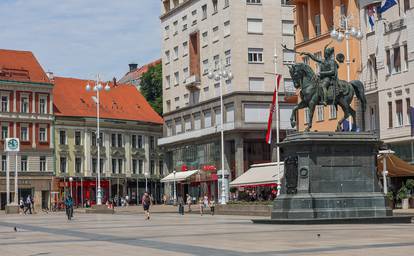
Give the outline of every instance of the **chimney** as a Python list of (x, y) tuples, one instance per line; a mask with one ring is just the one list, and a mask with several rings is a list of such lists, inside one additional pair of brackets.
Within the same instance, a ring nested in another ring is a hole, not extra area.
[(131, 72), (137, 69), (138, 65), (139, 64), (134, 63), (130, 63), (129, 66), (129, 68), (130, 72)]
[(116, 77), (113, 77), (113, 84), (115, 88), (117, 85), (117, 81)]
[(49, 71), (47, 72), (46, 73), (46, 74), (49, 79), (49, 80), (53, 81), (54, 80), (54, 76), (53, 72)]

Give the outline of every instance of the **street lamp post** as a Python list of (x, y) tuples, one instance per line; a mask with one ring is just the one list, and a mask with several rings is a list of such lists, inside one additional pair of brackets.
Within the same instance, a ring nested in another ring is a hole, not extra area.
[(144, 173), (145, 179), (145, 192), (148, 192), (148, 179), (149, 173), (147, 172)]
[(176, 172), (174, 169), (173, 174), (174, 178), (173, 183), (173, 202), (174, 200), (173, 204), (176, 205), (176, 198), (177, 200), (176, 193), (176, 176), (175, 178), (176, 174)]
[(345, 38), (346, 42), (346, 53), (347, 75), (347, 80), (349, 83), (350, 79), (350, 53), (349, 44), (350, 36), (351, 36), (359, 40), (363, 39), (363, 35), (361, 31), (356, 29), (355, 27), (350, 27), (350, 20), (352, 20), (353, 16), (351, 15), (348, 16), (342, 15), (340, 24), (341, 24), (338, 29), (333, 29), (330, 34), (331, 38), (332, 38), (340, 42)]
[[(105, 92), (111, 90), (108, 82), (105, 87), (103, 87), (100, 80), (99, 76), (98, 74), (93, 89), (96, 93), (96, 100), (94, 99), (96, 103), (97, 119), (97, 136), (96, 134), (97, 142), (97, 192), (96, 190), (97, 205), (102, 205), (102, 194), (100, 182), (100, 147), (101, 143), (100, 132), (100, 91), (105, 88)], [(91, 87), (88, 82), (86, 86), (86, 91), (90, 91)]]
[(383, 173), (382, 171), (383, 179), (383, 191), (385, 195), (388, 193), (387, 177), (388, 173), (387, 168), (387, 159), (386, 159), (390, 154), (394, 154), (395, 152), (389, 149), (385, 150), (383, 150), (379, 151), (379, 154), (382, 154), (384, 158), (383, 159)]
[(70, 187), (70, 194), (73, 199), (73, 195), (72, 190), (73, 192), (72, 187), (73, 177), (69, 177)]
[(223, 103), (223, 95), (222, 80), (224, 79), (229, 80), (233, 79), (233, 76), (231, 72), (226, 70), (223, 66), (221, 62), (220, 62), (218, 66), (214, 70), (209, 72), (208, 74), (208, 78), (219, 82), (220, 91), (220, 95), (221, 123), (221, 130), (220, 128), (221, 136), (221, 172), (222, 176), (221, 197), (221, 204), (226, 204), (226, 191), (224, 165), (224, 132), (223, 111), (224, 106)]

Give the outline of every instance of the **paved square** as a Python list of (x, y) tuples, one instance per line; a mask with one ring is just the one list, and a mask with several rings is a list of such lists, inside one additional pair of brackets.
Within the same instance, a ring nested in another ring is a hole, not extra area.
[[(414, 251), (414, 224), (360, 225), (263, 225), (251, 224), (250, 217), (232, 216), (216, 216), (189, 214), (182, 216), (171, 213), (155, 213), (150, 221), (144, 220), (142, 215), (128, 213), (112, 215), (99, 215), (77, 214), (72, 221), (68, 221), (63, 213), (53, 213), (22, 216), (0, 215), (0, 256), (17, 255), (135, 255), (348, 255), (411, 255)], [(12, 229), (16, 226), (18, 231)]]

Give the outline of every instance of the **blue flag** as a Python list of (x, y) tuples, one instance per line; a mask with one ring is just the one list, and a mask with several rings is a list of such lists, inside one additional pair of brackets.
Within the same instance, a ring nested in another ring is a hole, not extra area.
[(378, 12), (381, 13), (385, 12), (386, 11), (392, 7), (393, 6), (397, 4), (397, 1), (395, 0), (386, 0), (384, 4), (379, 8)]
[(414, 107), (411, 107), (411, 105), (409, 110), (410, 112), (410, 118), (411, 132), (411, 136), (414, 136)]

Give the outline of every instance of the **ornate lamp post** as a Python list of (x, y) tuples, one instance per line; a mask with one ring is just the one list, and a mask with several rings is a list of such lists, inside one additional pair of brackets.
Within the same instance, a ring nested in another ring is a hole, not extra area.
[[(96, 100), (94, 99), (96, 103), (97, 119), (97, 136), (96, 134), (97, 142), (97, 170), (98, 168), (97, 175), (97, 192), (96, 190), (97, 205), (102, 205), (102, 194), (100, 182), (100, 147), (101, 143), (100, 130), (100, 91), (105, 88), (105, 91), (109, 91), (110, 89), (109, 83), (106, 84), (104, 88), (102, 85), (98, 74), (93, 89), (96, 93)], [(85, 88), (88, 92), (92, 90), (91, 85), (88, 83)]]
[(219, 82), (220, 92), (220, 99), (221, 121), (221, 130), (220, 128), (221, 136), (221, 169), (222, 175), (221, 198), (221, 204), (226, 204), (226, 191), (224, 165), (224, 133), (223, 110), (223, 94), (222, 81), (223, 79), (228, 80), (232, 80), (233, 76), (231, 72), (227, 70), (223, 66), (221, 62), (220, 62), (217, 68), (211, 71), (209, 71), (208, 76), (209, 79)]
[(73, 199), (73, 195), (72, 190), (73, 192), (72, 187), (73, 177), (69, 177), (70, 187), (70, 194)]
[(174, 192), (173, 197), (173, 204), (176, 205), (176, 198), (177, 200), (176, 193), (176, 179), (175, 174), (176, 176), (176, 172), (174, 169), (173, 173), (174, 177), (173, 184), (173, 194)]
[(346, 42), (346, 53), (347, 75), (347, 80), (349, 83), (350, 79), (350, 57), (349, 51), (350, 53), (349, 44), (350, 36), (351, 36), (359, 40), (363, 39), (363, 33), (359, 30), (357, 30), (357, 28), (349, 26), (350, 20), (352, 20), (353, 16), (351, 15), (348, 16), (342, 15), (340, 19), (341, 19), (340, 25), (338, 29), (333, 29), (330, 34), (331, 38), (332, 38), (340, 42), (345, 38)]

